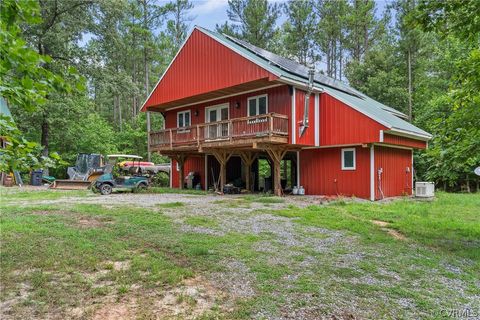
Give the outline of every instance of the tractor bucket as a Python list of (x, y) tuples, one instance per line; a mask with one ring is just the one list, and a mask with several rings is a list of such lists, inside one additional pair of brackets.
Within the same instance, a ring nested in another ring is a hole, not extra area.
[(88, 189), (92, 182), (90, 181), (67, 180), (55, 180), (51, 186), (51, 188), (55, 189), (70, 190), (84, 190)]

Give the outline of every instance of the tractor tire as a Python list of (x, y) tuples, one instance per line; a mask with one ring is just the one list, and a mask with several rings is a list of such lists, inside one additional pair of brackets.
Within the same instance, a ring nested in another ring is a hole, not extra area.
[(99, 189), (101, 194), (104, 195), (109, 195), (111, 194), (113, 189), (111, 185), (109, 184), (105, 183), (101, 185), (100, 185)]

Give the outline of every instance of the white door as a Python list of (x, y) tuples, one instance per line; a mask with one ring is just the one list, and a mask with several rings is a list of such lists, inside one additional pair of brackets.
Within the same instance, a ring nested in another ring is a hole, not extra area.
[(217, 122), (227, 120), (229, 119), (229, 104), (224, 104), (220, 105), (206, 108), (206, 122), (211, 124), (207, 126), (207, 138), (212, 139), (223, 138), (228, 137), (229, 133), (228, 132), (228, 122), (216, 123)]

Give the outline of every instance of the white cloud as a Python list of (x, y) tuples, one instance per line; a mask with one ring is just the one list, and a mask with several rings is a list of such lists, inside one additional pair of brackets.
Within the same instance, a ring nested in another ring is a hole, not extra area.
[(194, 14), (207, 14), (215, 11), (219, 9), (225, 9), (228, 3), (228, 0), (206, 0), (204, 1), (193, 1), (194, 5), (194, 9), (193, 7), (192, 12)]

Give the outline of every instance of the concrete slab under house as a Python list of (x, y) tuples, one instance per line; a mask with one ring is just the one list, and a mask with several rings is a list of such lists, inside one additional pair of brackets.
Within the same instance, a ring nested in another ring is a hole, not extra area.
[[(195, 27), (143, 105), (142, 111), (159, 112), (164, 116), (165, 126), (163, 130), (149, 132), (149, 149), (169, 157), (172, 164), (171, 187), (184, 188), (184, 176), (191, 171), (198, 173), (197, 183), (203, 189), (216, 188), (221, 191), (226, 183), (233, 183), (251, 191), (271, 190), (277, 195), (288, 193), (295, 186), (303, 186), (306, 195), (331, 195), (352, 196), (373, 200), (402, 195), (411, 195), (413, 190), (413, 149), (426, 149), (431, 135), (405, 120), (407, 115), (374, 100), (347, 85), (290, 60), (232, 37), (213, 32), (200, 27)], [(271, 178), (261, 179), (266, 164)]]

